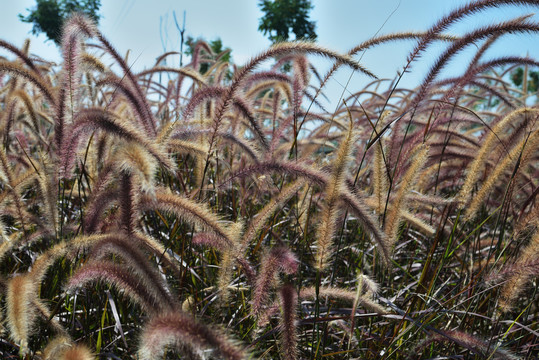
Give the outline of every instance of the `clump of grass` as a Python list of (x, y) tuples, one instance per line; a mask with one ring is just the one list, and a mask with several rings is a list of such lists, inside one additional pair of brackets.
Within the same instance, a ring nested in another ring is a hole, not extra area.
[[(224, 62), (205, 42), (196, 43), (190, 63), (182, 68), (161, 66), (165, 53), (155, 65), (137, 74), (98, 29), (85, 17), (76, 15), (65, 25), (61, 65), (57, 66), (29, 57), (29, 42), (20, 48), (0, 40), (0, 47), (10, 54), (0, 61), (0, 133), (4, 141), (0, 151), (0, 298), (5, 329), (0, 348), (3, 358), (54, 359), (109, 357), (133, 359), (184, 357), (316, 359), (328, 358), (397, 359), (420, 357), (527, 359), (537, 358), (537, 296), (534, 286), (538, 270), (537, 148), (539, 136), (536, 97), (527, 91), (537, 60), (510, 55), (488, 59), (488, 49), (504, 35), (537, 36), (538, 24), (528, 15), (477, 28), (460, 35), (446, 34), (456, 22), (471, 21), (479, 12), (493, 7), (538, 5), (532, 0), (484, 0), (467, 3), (439, 20), (425, 32), (386, 34), (362, 42), (344, 55), (310, 42), (278, 43), (239, 67)], [(416, 40), (401, 74), (392, 81), (379, 79), (354, 57), (360, 52), (400, 40)], [(372, 81), (329, 109), (322, 92), (336, 70), (345, 65)], [(399, 81), (436, 40), (445, 47), (417, 89), (400, 88)], [(478, 48), (462, 74), (441, 78), (446, 65), (472, 43)], [(321, 56), (331, 64), (324, 77), (310, 64), (310, 56)], [(525, 86), (513, 85), (510, 76), (520, 66)], [(168, 73), (166, 85), (157, 79), (160, 73)], [(275, 62), (268, 69), (258, 70), (263, 62)]]

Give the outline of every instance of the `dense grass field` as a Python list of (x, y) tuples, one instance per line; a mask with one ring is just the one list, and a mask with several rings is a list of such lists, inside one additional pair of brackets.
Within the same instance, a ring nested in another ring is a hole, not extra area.
[[(130, 63), (86, 17), (74, 15), (65, 26), (62, 40), (63, 63), (58, 66), (31, 55), (28, 42), (21, 48), (0, 40), (0, 46), (8, 56), (0, 60), (0, 238), (0, 298), (2, 326), (0, 352), (2, 359), (421, 359), (536, 359), (539, 355), (539, 308), (537, 278), (539, 271), (539, 154), (538, 59), (509, 55), (490, 59), (483, 55), (499, 39), (508, 34), (539, 38), (539, 24), (524, 16), (450, 36), (452, 25), (492, 7), (539, 5), (535, 0), (482, 0), (455, 10), (424, 31), (376, 36), (343, 55), (309, 42), (278, 43), (241, 66), (227, 63), (204, 42), (195, 44), (190, 64), (178, 69), (162, 65), (169, 52), (140, 74), (130, 70)], [(408, 72), (419, 57), (433, 56), (432, 64), (418, 89), (401, 88), (400, 79), (380, 80), (358, 61), (359, 55), (373, 47), (406, 40), (414, 43), (400, 74)], [(353, 69), (371, 83), (327, 108), (322, 101), (326, 84), (340, 66)], [(476, 54), (455, 77), (440, 76), (448, 63), (469, 47)], [(325, 58), (334, 68), (324, 75), (309, 63), (315, 57)], [(442, 53), (428, 53), (435, 42), (444, 46)]]

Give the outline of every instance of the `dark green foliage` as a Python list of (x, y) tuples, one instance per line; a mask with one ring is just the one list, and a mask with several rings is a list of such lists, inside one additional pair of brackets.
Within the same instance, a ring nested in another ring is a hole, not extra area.
[(262, 0), (258, 3), (265, 15), (260, 20), (258, 30), (267, 35), (272, 42), (285, 41), (289, 40), (291, 31), (295, 36), (296, 40), (305, 39), (314, 40), (318, 37), (315, 32), (315, 21), (309, 21), (309, 12), (313, 7), (310, 0)]
[[(222, 42), (221, 38), (216, 38), (216, 39), (209, 41), (208, 44), (211, 49), (213, 53), (210, 55), (207, 51), (201, 50), (201, 55), (209, 58), (212, 60), (217, 60), (219, 57), (219, 61), (226, 62), (231, 62), (231, 54), (232, 50), (228, 47), (224, 48)], [(188, 35), (186, 42), (187, 47), (185, 53), (187, 55), (192, 56), (197, 43), (206, 41), (202, 38), (195, 39)], [(205, 62), (200, 65), (199, 71), (203, 74), (207, 72), (209, 68), (209, 64)]]
[[(539, 71), (529, 71), (528, 76), (527, 92), (535, 92), (538, 90), (539, 80)], [(524, 71), (522, 67), (519, 67), (511, 73), (511, 79), (513, 83), (517, 86), (522, 86), (523, 80)]]
[(81, 12), (88, 16), (97, 23), (100, 18), (98, 12), (101, 5), (101, 0), (36, 0), (37, 4), (35, 8), (31, 9), (26, 9), (30, 12), (27, 16), (19, 15), (21, 21), (33, 24), (32, 34), (36, 35), (43, 32), (49, 39), (54, 41), (58, 46), (61, 41), (61, 29), (64, 22), (72, 12)]

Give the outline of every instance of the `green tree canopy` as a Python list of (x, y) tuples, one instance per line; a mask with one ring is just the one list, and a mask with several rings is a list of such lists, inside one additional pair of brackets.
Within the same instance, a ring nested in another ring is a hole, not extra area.
[(288, 40), (291, 32), (295, 35), (296, 40), (306, 39), (315, 40), (317, 36), (315, 32), (315, 21), (309, 21), (309, 12), (313, 7), (310, 0), (262, 0), (258, 3), (265, 15), (260, 20), (258, 29), (265, 35), (269, 35), (269, 39), (273, 42), (284, 41)]
[[(192, 56), (194, 51), (195, 44), (199, 41), (206, 41), (214, 54), (209, 54), (204, 51), (201, 53), (205, 56), (215, 61), (220, 54), (219, 60), (225, 62), (231, 62), (231, 54), (232, 50), (228, 47), (224, 47), (220, 38), (217, 38), (208, 42), (204, 38), (200, 37), (195, 40), (192, 36), (188, 36), (186, 42), (187, 47), (185, 53), (187, 55)], [(200, 67), (200, 73), (205, 74), (209, 68), (209, 63), (202, 63)]]
[(32, 33), (36, 35), (40, 33), (45, 33), (48, 39), (52, 40), (59, 45), (61, 41), (61, 30), (64, 22), (72, 12), (80, 12), (85, 14), (97, 22), (100, 18), (98, 12), (101, 5), (101, 0), (36, 0), (37, 6), (32, 9), (26, 9), (30, 12), (27, 16), (19, 15), (21, 21), (33, 24)]
[[(528, 78), (527, 89), (528, 92), (534, 92), (538, 91), (539, 85), (539, 71), (529, 71), (527, 77)], [(521, 67), (519, 67), (511, 73), (511, 79), (514, 84), (519, 87), (523, 85), (524, 69)]]

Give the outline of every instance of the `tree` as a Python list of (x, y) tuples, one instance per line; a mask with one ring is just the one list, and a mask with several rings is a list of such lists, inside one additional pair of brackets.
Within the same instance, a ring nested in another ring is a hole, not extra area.
[[(539, 85), (539, 71), (528, 71), (527, 76), (528, 81), (527, 84), (527, 92), (534, 92), (538, 91)], [(521, 67), (519, 67), (511, 73), (511, 79), (514, 85), (519, 86), (519, 87), (523, 85), (524, 69)]]
[(309, 12), (313, 7), (310, 0), (262, 0), (258, 3), (265, 15), (260, 20), (258, 30), (263, 32), (264, 35), (269, 35), (269, 39), (273, 42), (284, 41), (288, 40), (291, 32), (295, 35), (296, 40), (306, 39), (315, 40), (317, 36), (315, 32), (315, 21), (309, 21)]
[[(202, 55), (207, 57), (211, 60), (216, 60), (220, 54), (219, 60), (223, 62), (231, 62), (231, 51), (229, 47), (224, 48), (222, 42), (221, 38), (217, 38), (208, 42), (207, 42), (213, 53), (214, 54), (209, 54), (205, 51), (202, 51)], [(186, 55), (192, 56), (197, 42), (201, 41), (205, 42), (206, 41), (202, 38), (195, 39), (188, 35), (186, 42), (187, 48), (185, 52)], [(208, 63), (205, 62), (200, 65), (200, 73), (204, 74), (208, 71), (209, 67)]]
[(64, 22), (72, 12), (80, 12), (85, 14), (98, 23), (100, 16), (98, 12), (101, 5), (101, 0), (36, 0), (37, 6), (32, 9), (26, 9), (30, 12), (27, 16), (19, 15), (21, 21), (33, 24), (32, 34), (36, 35), (42, 32), (45, 33), (49, 40), (53, 40), (58, 46), (61, 41), (61, 30)]

